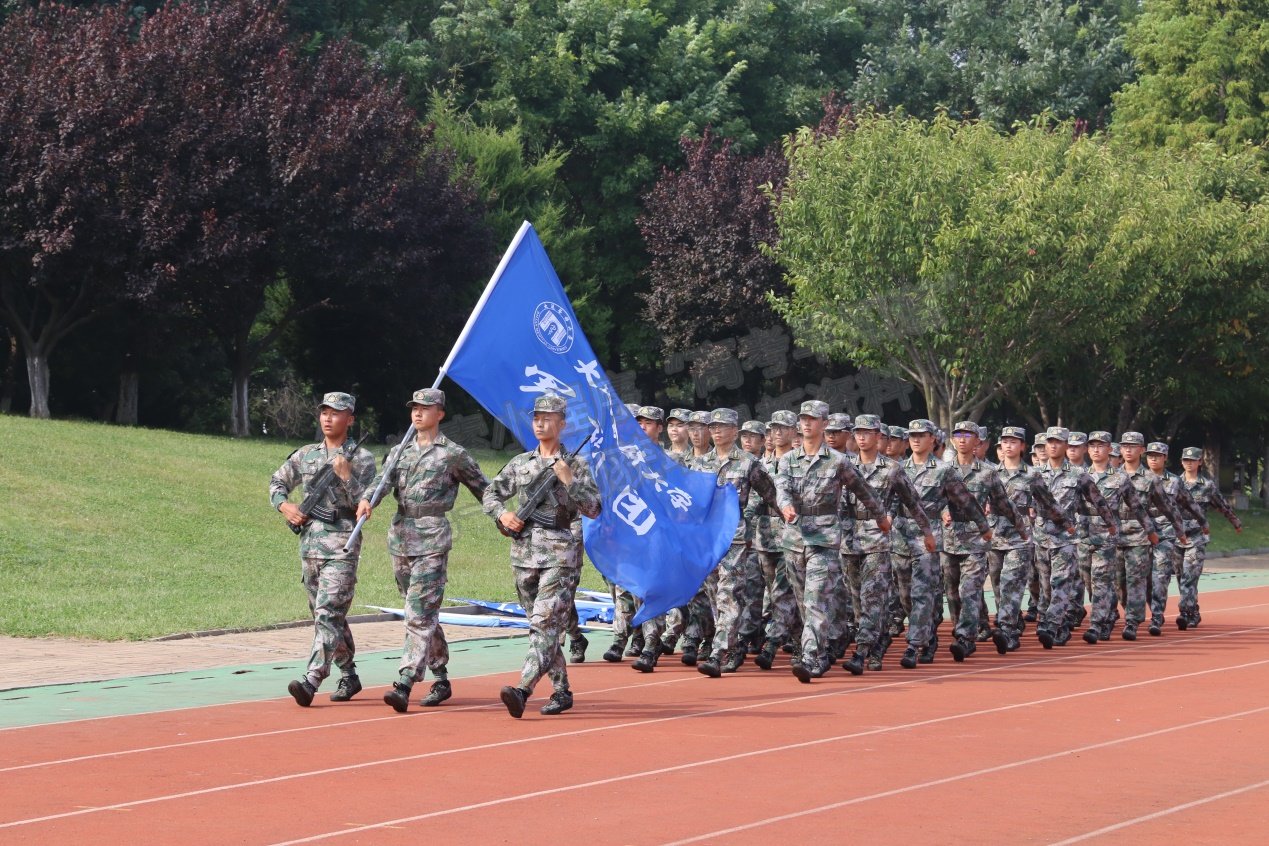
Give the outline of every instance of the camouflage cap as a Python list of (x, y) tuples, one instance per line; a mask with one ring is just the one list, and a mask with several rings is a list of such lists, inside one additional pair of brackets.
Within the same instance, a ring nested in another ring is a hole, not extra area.
[(892, 439), (903, 440), (907, 440), (908, 432), (906, 428), (902, 426), (893, 425), (889, 427), (890, 432), (890, 436)]
[(841, 413), (832, 413), (827, 418), (828, 422), (826, 427), (826, 431), (845, 431), (852, 429), (852, 419), (849, 414)]
[(629, 413), (633, 416), (637, 413), (639, 407), (637, 403), (624, 403), (625, 407)]
[(1110, 452), (1111, 457), (1121, 457), (1121, 453), (1120, 444), (1112, 442)]
[(819, 400), (807, 400), (801, 404), (798, 417), (805, 416), (822, 419), (826, 419), (830, 412), (828, 404)]
[(567, 408), (567, 403), (565, 397), (554, 394), (542, 394), (534, 400), (533, 410), (535, 413), (540, 412), (565, 413)]
[(672, 408), (666, 418), (667, 421), (672, 420), (678, 420), (685, 423), (689, 421), (692, 412), (688, 409), (682, 408)]
[(1113, 436), (1109, 431), (1097, 430), (1088, 434), (1087, 443), (1100, 442), (1109, 444), (1113, 442)]
[(979, 425), (972, 421), (962, 421), (955, 424), (952, 430), (953, 435), (964, 432), (979, 436)]
[(908, 434), (936, 434), (937, 428), (931, 420), (922, 418), (909, 421), (907, 430)]
[(1144, 446), (1145, 442), (1143, 433), (1133, 431), (1123, 432), (1120, 438), (1120, 445), (1135, 445)]
[(1069, 441), (1070, 432), (1067, 428), (1058, 426), (1050, 426), (1045, 433), (1045, 441), (1050, 440)]
[(855, 417), (853, 429), (858, 430), (875, 430), (884, 431), (888, 438), (888, 429), (886, 429), (877, 415), (867, 414), (863, 414)]
[(755, 420), (748, 420), (741, 425), (740, 430), (743, 433), (747, 433), (765, 437), (766, 433), (766, 427), (761, 421)]
[(407, 402), (407, 406), (419, 405), (422, 406), (439, 406), (444, 407), (446, 399), (443, 391), (435, 388), (428, 388), (415, 391), (412, 396), (411, 400)]
[(1033, 442), (1033, 446), (1042, 447), (1046, 445), (1046, 434), (1043, 432), (1038, 432), (1034, 437)]
[(1025, 442), (1025, 435), (1026, 431), (1024, 427), (1014, 426), (1003, 426), (1000, 437), (1002, 440), (1006, 438), (1013, 438)]
[(659, 407), (649, 406), (639, 406), (633, 415), (637, 418), (643, 418), (659, 422), (663, 422), (665, 418), (664, 410)]
[(317, 408), (328, 407), (338, 411), (355, 411), (355, 398), (350, 394), (343, 392), (329, 392), (324, 394)]
[(1163, 442), (1150, 442), (1146, 449), (1146, 453), (1154, 453), (1163, 455), (1167, 455), (1169, 451), (1168, 445)]
[(690, 414), (687, 422), (694, 424), (700, 424), (707, 425), (710, 421), (710, 413), (702, 411), (693, 411)]
[(1087, 444), (1089, 438), (1086, 433), (1077, 431), (1070, 431), (1067, 445), (1078, 446)]
[(739, 415), (734, 409), (726, 408), (720, 408), (712, 411), (709, 416), (709, 423), (732, 426), (739, 426)]
[(989, 431), (987, 427), (983, 425), (978, 425), (978, 433), (980, 440), (986, 441), (989, 440)]
[(1187, 447), (1182, 450), (1182, 460), (1203, 460), (1204, 452), (1203, 448), (1197, 447)]
[(797, 426), (797, 416), (792, 411), (786, 410), (780, 410), (773, 413), (770, 422), (773, 425), (783, 426), (793, 428)]

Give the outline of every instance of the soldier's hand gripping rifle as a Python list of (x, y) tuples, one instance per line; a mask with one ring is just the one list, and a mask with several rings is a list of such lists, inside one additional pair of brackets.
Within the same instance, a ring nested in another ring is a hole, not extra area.
[[(357, 450), (370, 434), (367, 433), (348, 450), (346, 446), (341, 448), (338, 453), (315, 473), (311, 483), (305, 486), (305, 496), (298, 507), (300, 512), (308, 519), (314, 519), (327, 523), (337, 522), (338, 518), (335, 507), (328, 502), (331, 489), (338, 479), (333, 466), (337, 458), (355, 456)], [(304, 524), (297, 525), (287, 522), (288, 526), (294, 534), (300, 535)]]
[[(520, 539), (534, 525), (557, 529), (555, 521), (558, 502), (554, 495), (555, 487), (559, 480), (554, 471), (553, 462), (541, 470), (530, 482), (520, 500), (520, 504), (514, 514), (525, 525), (518, 531), (513, 531), (504, 526), (500, 520), (495, 520), (495, 524), (503, 535), (515, 539)], [(575, 456), (580, 449), (587, 442), (584, 438), (572, 452), (565, 454), (555, 461), (566, 461)]]

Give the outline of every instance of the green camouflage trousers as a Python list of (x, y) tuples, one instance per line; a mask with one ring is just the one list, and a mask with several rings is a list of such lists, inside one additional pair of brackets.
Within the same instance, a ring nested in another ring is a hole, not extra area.
[(1180, 587), (1184, 584), (1183, 572), (1184, 550), (1171, 539), (1163, 539), (1154, 549), (1151, 576), (1151, 622), (1162, 623), (1167, 602), (1168, 592), (1174, 574)]
[(1125, 623), (1137, 626), (1145, 619), (1146, 597), (1146, 586), (1150, 577), (1151, 563), (1151, 548), (1147, 546), (1119, 547), (1116, 554), (1117, 561), (1116, 566), (1117, 580), (1125, 613)]
[(332, 662), (345, 674), (355, 673), (355, 646), (352, 634), (347, 622), (347, 613), (352, 604), (357, 577), (357, 559), (337, 559), (303, 558), (302, 563), (302, 583), (308, 595), (309, 606), (314, 620), (314, 635), (307, 673), (319, 682), (328, 676)]
[(1074, 613), (1073, 620), (1079, 616), (1078, 610), (1085, 602), (1087, 598), (1090, 603), (1093, 591), (1091, 571), (1093, 558), (1093, 545), (1085, 540), (1077, 540), (1076, 547), (1077, 562), (1080, 579), (1077, 583), (1077, 590), (1072, 610)]
[(1092, 608), (1090, 627), (1099, 633), (1109, 633), (1115, 622), (1117, 603), (1119, 599), (1116, 582), (1117, 563), (1116, 548), (1109, 545), (1089, 545), (1090, 557), (1090, 576), (1091, 586), (1089, 590)]
[(1033, 557), (1033, 569), (1038, 589), (1038, 601), (1036, 601), (1037, 592), (1032, 591), (1032, 601), (1037, 609), (1037, 620), (1043, 622), (1046, 618), (1048, 609), (1051, 603), (1051, 574), (1050, 570), (1051, 550), (1035, 543)]
[(580, 578), (580, 567), (573, 565), (542, 568), (513, 567), (518, 600), (527, 613), (530, 626), (529, 649), (522, 670), (520, 687), (531, 692), (540, 679), (548, 674), (556, 691), (568, 690), (568, 679), (561, 643), (561, 635), (568, 624), (569, 608)]
[(609, 584), (614, 603), (613, 637), (615, 642), (619, 642), (624, 646), (629, 639), (632, 631), (631, 620), (637, 611), (638, 603), (634, 595), (620, 586)]
[(803, 621), (800, 654), (803, 663), (811, 667), (818, 661), (823, 650), (828, 649), (830, 634), (830, 618), (835, 611), (832, 593), (833, 571), (840, 573), (840, 556), (837, 549), (821, 547), (804, 547), (801, 551), (786, 550), (784, 557), (787, 575)]
[(951, 617), (954, 622), (954, 637), (974, 641), (978, 633), (983, 604), (983, 592), (988, 570), (985, 553), (964, 554), (941, 552), (940, 564)]
[(832, 603), (827, 634), (831, 642), (836, 642), (846, 635), (848, 627), (854, 627), (855, 607), (846, 577), (842, 558), (840, 553), (830, 573), (831, 582), (830, 593)]
[(1020, 548), (1005, 550), (991, 550), (987, 553), (989, 570), (993, 573), (997, 606), (996, 626), (1012, 639), (1019, 638), (1022, 630), (1022, 607), (1023, 595), (1029, 581), (1032, 565), (1033, 546), (1028, 545)]
[(796, 601), (787, 574), (781, 552), (756, 551), (752, 554), (756, 558), (763, 579), (765, 595), (763, 615), (770, 616), (765, 635), (767, 640), (780, 645), (790, 641), (800, 642), (801, 620)]
[(1036, 552), (1036, 561), (1040, 570), (1043, 586), (1043, 574), (1048, 572), (1049, 600), (1042, 624), (1055, 633), (1069, 627), (1068, 615), (1072, 606), (1079, 577), (1074, 542), (1055, 547), (1038, 546)]
[(415, 556), (393, 556), (393, 566), (396, 584), (404, 601), (405, 619), (405, 639), (399, 673), (401, 682), (410, 686), (424, 678), (426, 670), (431, 669), (434, 675), (444, 678), (449, 656), (447, 642), (438, 618), (447, 580), (447, 551)]
[(1179, 614), (1192, 618), (1199, 612), (1198, 595), (1198, 585), (1203, 571), (1205, 559), (1205, 542), (1196, 542), (1191, 546), (1184, 549), (1180, 585), (1180, 593)]
[[(935, 634), (936, 602), (941, 619), (941, 575), (939, 554), (925, 552), (923, 546), (911, 545), (913, 551), (920, 550), (920, 555), (894, 555), (895, 581), (899, 589), (901, 603), (908, 616), (907, 642), (911, 646), (921, 649), (929, 643)], [(934, 525), (938, 521), (931, 521), (937, 549), (942, 546), (941, 525)]]
[(717, 565), (705, 579), (696, 595), (689, 604), (684, 615), (683, 636), (684, 642), (703, 646), (701, 658), (712, 648), (711, 644), (715, 634), (716, 597), (718, 581), (718, 570)]
[(853, 616), (858, 628), (856, 638), (858, 650), (869, 651), (879, 641), (888, 628), (890, 603), (893, 580), (890, 552), (885, 551), (843, 556), (848, 581), (858, 586), (858, 597)]
[(713, 640), (713, 656), (723, 661), (737, 649), (745, 650), (742, 633), (752, 633), (761, 622), (762, 584), (758, 562), (748, 546), (733, 543), (717, 568), (718, 580), (716, 591), (716, 628)]

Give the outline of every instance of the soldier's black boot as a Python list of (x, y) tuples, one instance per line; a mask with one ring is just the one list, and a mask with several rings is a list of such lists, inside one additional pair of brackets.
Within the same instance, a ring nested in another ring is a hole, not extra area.
[(1070, 640), (1072, 633), (1070, 626), (1063, 626), (1054, 636), (1054, 646), (1065, 646)]
[(918, 664), (931, 664), (934, 662), (939, 643), (937, 635), (933, 635), (931, 639), (921, 651), (918, 660)]
[(649, 673), (653, 671), (657, 663), (658, 653), (650, 650), (645, 650), (631, 665), (634, 670), (645, 673)]
[(762, 650), (754, 659), (758, 667), (764, 670), (768, 670), (772, 669), (776, 653), (778, 647), (774, 641), (767, 641), (764, 645)]
[(348, 701), (363, 689), (363, 688), (358, 676), (354, 673), (344, 675), (340, 679), (336, 690), (329, 699), (333, 702), (343, 702)]
[(640, 655), (644, 648), (644, 639), (642, 633), (636, 632), (631, 639), (630, 644), (625, 653), (627, 657), (632, 657)]
[(1008, 653), (1009, 637), (1003, 629), (997, 628), (992, 633), (992, 641), (999, 655), (1004, 655)]
[(916, 668), (918, 661), (918, 650), (910, 644), (905, 650), (900, 660), (900, 666), (906, 669), (912, 669)]
[(625, 648), (625, 643), (621, 640), (615, 640), (611, 646), (605, 652), (602, 657), (604, 661), (616, 663), (621, 661)]
[(1055, 642), (1055, 634), (1046, 626), (1043, 625), (1037, 629), (1037, 638), (1041, 644), (1046, 649), (1052, 649)]
[(700, 662), (697, 666), (697, 670), (702, 674), (714, 678), (721, 677), (722, 671), (719, 661), (716, 657), (712, 656)]
[(505, 686), (500, 691), (500, 698), (511, 717), (518, 719), (522, 717), (530, 692), (517, 687)]
[(540, 713), (544, 715), (554, 715), (559, 714), (571, 709), (573, 706), (573, 697), (570, 691), (566, 690), (557, 690), (552, 695), (549, 701), (540, 709)]
[(674, 655), (677, 648), (678, 638), (676, 637), (666, 637), (661, 640), (661, 654), (666, 655)]
[(743, 665), (745, 661), (745, 650), (739, 648), (728, 654), (726, 661), (722, 665), (722, 672), (727, 673), (734, 673), (738, 671), (739, 667)]
[(1162, 633), (1163, 620), (1160, 618), (1152, 618), (1148, 628), (1148, 633), (1154, 637), (1159, 637)]
[(1126, 623), (1121, 633), (1122, 640), (1131, 641), (1135, 641), (1137, 638), (1137, 623)]
[(812, 673), (801, 661), (800, 657), (794, 657), (790, 666), (792, 674), (802, 683), (809, 684), (812, 678)]
[(1186, 631), (1189, 627), (1189, 619), (1188, 615), (1182, 614), (1176, 618), (1176, 624), (1179, 631)]
[(689, 640), (684, 642), (682, 653), (680, 659), (682, 664), (689, 666), (696, 665), (698, 658), (698, 643)]
[(862, 649), (857, 649), (850, 659), (843, 663), (842, 668), (853, 675), (858, 676), (863, 674), (868, 655), (867, 651)]
[(448, 679), (440, 679), (433, 683), (428, 694), (420, 700), (420, 705), (426, 707), (434, 707), (439, 705), (452, 697), (452, 688)]
[(308, 707), (311, 703), (316, 693), (316, 688), (309, 682), (307, 678), (302, 678), (290, 682), (288, 686), (288, 691), (290, 694), (301, 707)]
[(584, 636), (580, 635), (570, 643), (570, 659), (572, 663), (585, 663), (586, 651), (588, 645), (588, 641)]
[(392, 688), (383, 695), (383, 701), (399, 713), (405, 713), (408, 709), (411, 686), (398, 681), (394, 683)]
[(956, 638), (949, 648), (954, 660), (959, 663), (964, 662), (966, 658), (973, 654), (976, 649), (976, 642), (966, 638)]
[(1091, 626), (1083, 633), (1083, 640), (1090, 645), (1095, 645), (1100, 639), (1097, 627)]

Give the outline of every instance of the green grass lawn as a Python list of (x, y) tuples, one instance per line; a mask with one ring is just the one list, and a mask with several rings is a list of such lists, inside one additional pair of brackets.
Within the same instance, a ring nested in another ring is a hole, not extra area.
[(1257, 500), (1253, 500), (1250, 509), (1236, 512), (1243, 525), (1243, 533), (1236, 533), (1226, 518), (1214, 509), (1208, 512), (1211, 535), (1209, 550), (1218, 551), (1264, 548), (1269, 547), (1269, 512)]
[[(308, 617), (305, 594), (299, 583), (298, 541), (268, 504), (268, 479), (297, 444), (207, 436), (0, 415), (0, 634), (27, 636), (56, 635), (101, 639), (138, 639), (185, 631), (260, 626)], [(465, 489), (453, 514), (455, 545), (450, 557), (447, 595), (514, 600), (508, 544)], [(386, 546), (386, 529), (393, 508), (390, 497), (368, 524), (353, 613), (365, 613), (360, 604), (400, 607)], [(476, 456), (491, 478), (511, 455), (485, 451)], [(603, 589), (599, 574), (588, 563), (582, 585)], [(376, 447), (377, 460), (387, 449)]]

